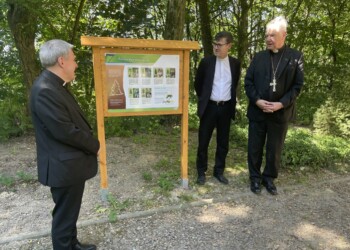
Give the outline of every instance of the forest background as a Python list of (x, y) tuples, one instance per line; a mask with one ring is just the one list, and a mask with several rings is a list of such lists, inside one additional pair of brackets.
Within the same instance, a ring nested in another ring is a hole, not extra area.
[[(77, 0), (0, 0), (0, 140), (4, 141), (10, 138), (32, 133), (33, 129), (28, 108), (28, 99), (32, 82), (42, 71), (38, 58), (38, 50), (43, 42), (56, 38), (66, 40), (74, 45), (78, 64), (76, 83), (71, 88), (92, 124), (96, 127), (96, 120), (92, 55), (91, 48), (80, 45), (80, 36), (97, 36), (145, 39), (188, 40), (199, 41), (202, 50), (191, 52), (190, 79), (189, 129), (195, 131), (198, 127), (198, 119), (196, 115), (196, 98), (193, 86), (193, 79), (200, 59), (212, 53), (212, 38), (218, 31), (225, 30), (232, 32), (234, 39), (231, 54), (242, 62), (242, 75), (239, 89), (237, 118), (232, 126), (231, 141), (238, 148), (246, 152), (247, 134), (247, 120), (245, 116), (247, 101), (243, 88), (245, 71), (255, 53), (265, 48), (264, 39), (266, 23), (275, 16), (284, 15), (289, 22), (287, 41), (288, 46), (304, 52), (305, 85), (298, 99), (297, 110), (297, 119), (291, 126), (283, 155), (283, 166), (297, 169), (304, 168), (315, 169), (332, 166), (338, 163), (343, 166), (350, 162), (350, 106), (348, 105), (350, 93), (350, 69), (349, 65), (350, 51), (350, 1), (346, 0), (172, 0)], [(142, 133), (168, 134), (179, 131), (180, 120), (178, 116), (145, 116), (141, 117), (106, 118), (106, 137), (131, 136)], [(195, 158), (190, 155), (189, 163), (194, 165)]]

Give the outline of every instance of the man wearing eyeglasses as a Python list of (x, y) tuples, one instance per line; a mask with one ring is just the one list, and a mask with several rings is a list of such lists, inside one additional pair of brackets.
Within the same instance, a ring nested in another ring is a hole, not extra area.
[(213, 55), (202, 59), (197, 70), (194, 85), (198, 100), (198, 108), (197, 113), (200, 119), (198, 135), (198, 147), (196, 164), (198, 173), (197, 184), (204, 185), (206, 181), (206, 172), (208, 168), (208, 148), (214, 129), (216, 128), (217, 137), (216, 138), (216, 147), (215, 162), (213, 176), (220, 182), (224, 184), (229, 184), (228, 180), (224, 175), (225, 163), (229, 145), (229, 136), (231, 120), (235, 118), (236, 95), (236, 90), (240, 76), (240, 61), (228, 55), (228, 53), (231, 48), (233, 40), (232, 34), (223, 30), (216, 35), (213, 44)]

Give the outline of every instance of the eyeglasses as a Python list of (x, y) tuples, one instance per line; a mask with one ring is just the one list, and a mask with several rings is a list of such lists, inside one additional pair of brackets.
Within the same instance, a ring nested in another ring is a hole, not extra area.
[(221, 48), (223, 46), (228, 44), (229, 43), (219, 44), (221, 43), (212, 42), (213, 47)]

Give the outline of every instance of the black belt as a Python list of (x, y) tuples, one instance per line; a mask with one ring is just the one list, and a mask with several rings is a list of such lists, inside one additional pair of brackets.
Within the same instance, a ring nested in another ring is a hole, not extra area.
[(231, 101), (232, 100), (224, 101), (217, 101), (209, 100), (209, 103), (214, 104), (218, 106), (223, 106)]

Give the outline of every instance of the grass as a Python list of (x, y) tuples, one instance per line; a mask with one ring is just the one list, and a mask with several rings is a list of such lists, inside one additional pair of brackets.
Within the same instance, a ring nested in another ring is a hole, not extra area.
[(153, 168), (157, 170), (161, 170), (170, 169), (171, 163), (170, 159), (166, 158), (161, 158), (154, 166)]
[(147, 171), (143, 172), (142, 175), (143, 179), (147, 182), (151, 182), (153, 178), (152, 175), (153, 174)]
[(0, 175), (0, 185), (8, 188), (11, 187), (13, 187), (15, 184), (15, 179), (12, 177), (8, 176)]
[(32, 175), (23, 171), (20, 171), (16, 173), (17, 178), (18, 177), (21, 182), (27, 183), (37, 180), (35, 179), (37, 178)]
[(195, 200), (196, 199), (192, 196), (194, 195), (184, 194), (180, 194), (179, 197), (179, 199), (185, 202), (191, 202)]
[(146, 145), (148, 143), (149, 137), (153, 136), (151, 135), (138, 134), (134, 136), (133, 135), (132, 139), (134, 143), (139, 144)]
[(36, 177), (26, 172), (22, 171), (18, 171), (15, 177), (9, 175), (5, 175), (1, 174), (0, 177), (0, 187), (10, 188), (15, 187), (16, 184), (19, 183), (30, 183), (34, 181), (36, 181)]
[(116, 222), (117, 220), (118, 215), (132, 205), (132, 202), (128, 199), (122, 202), (118, 201), (116, 197), (109, 193), (107, 197), (108, 205), (108, 207), (97, 206), (96, 211), (98, 213), (108, 213), (108, 217), (110, 222)]

